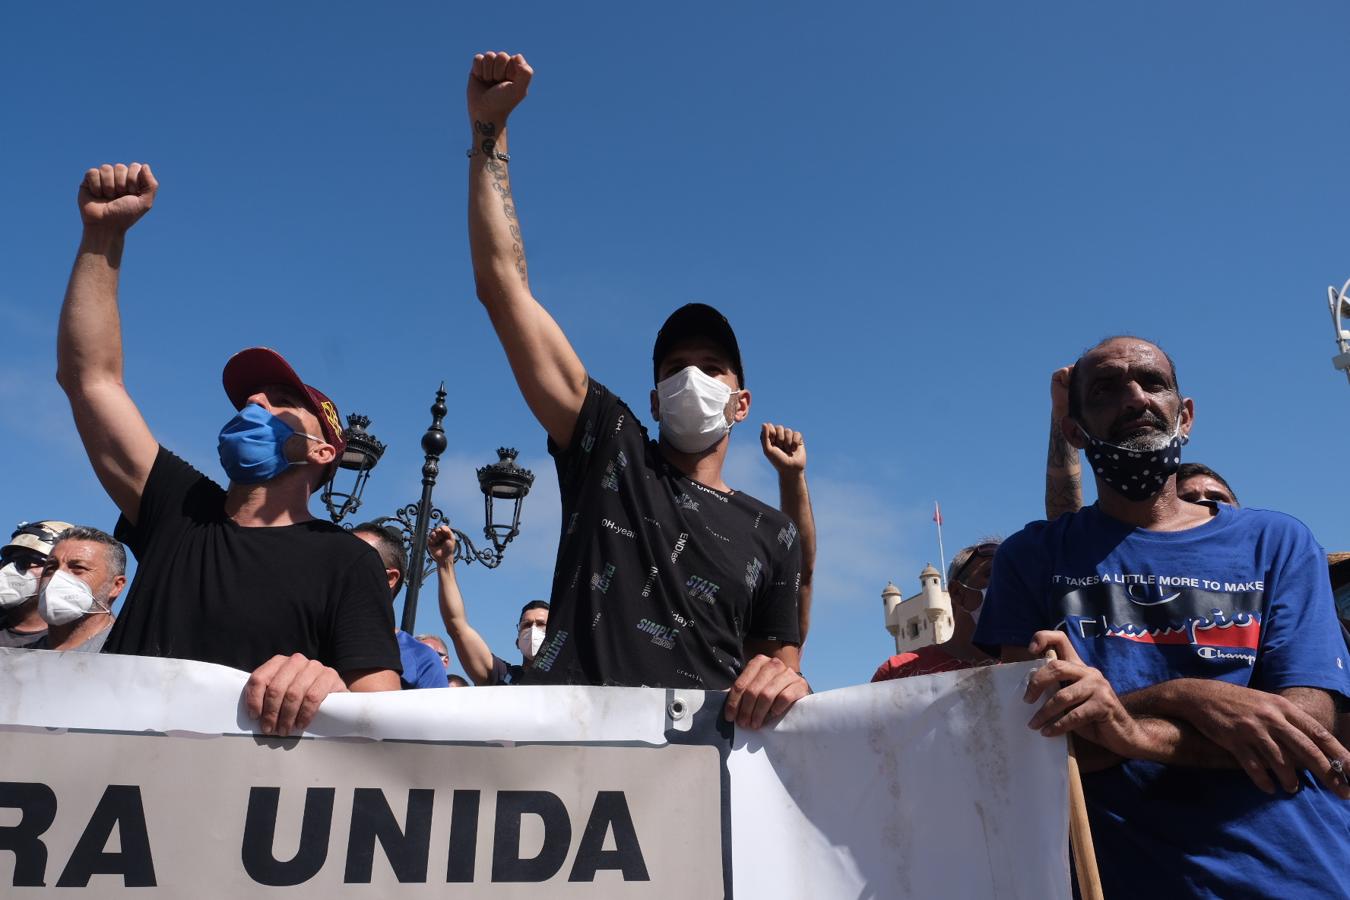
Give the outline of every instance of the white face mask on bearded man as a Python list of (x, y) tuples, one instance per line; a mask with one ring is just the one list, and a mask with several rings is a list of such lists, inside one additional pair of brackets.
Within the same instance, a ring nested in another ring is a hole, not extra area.
[(106, 613), (110, 611), (107, 605), (98, 600), (91, 589), (84, 581), (64, 570), (56, 570), (40, 594), (38, 609), (39, 615), (50, 625), (65, 625), (91, 613)]

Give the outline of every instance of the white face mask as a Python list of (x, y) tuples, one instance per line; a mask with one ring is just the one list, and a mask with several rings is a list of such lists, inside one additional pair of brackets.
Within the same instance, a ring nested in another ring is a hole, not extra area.
[(33, 597), (37, 592), (40, 567), (33, 567), (20, 571), (16, 563), (9, 563), (0, 568), (0, 609), (7, 609), (20, 605)]
[[(978, 590), (980, 597), (980, 604), (972, 611), (968, 611), (974, 623), (978, 625), (983, 607), (985, 598), (987, 593), (987, 588)], [(977, 589), (967, 588), (974, 591)]]
[(50, 625), (61, 625), (70, 623), (90, 613), (107, 613), (108, 608), (98, 609), (101, 604), (96, 600), (90, 587), (82, 580), (64, 570), (56, 570), (40, 595), (38, 609), (40, 617)]
[(728, 412), (729, 400), (739, 392), (706, 374), (697, 367), (689, 366), (657, 384), (658, 406), (661, 436), (677, 450), (687, 453), (699, 453), (711, 447), (731, 429), (733, 423)]
[(537, 654), (543, 642), (546, 632), (546, 626), (542, 624), (536, 624), (518, 634), (517, 647), (527, 661), (532, 661)]
[(960, 585), (966, 591), (979, 594), (980, 599), (979, 603), (973, 610), (967, 609), (964, 604), (955, 604), (960, 606), (972, 619), (975, 624), (978, 624), (986, 596), (988, 588), (978, 589), (971, 587), (958, 579), (954, 579), (953, 582)]

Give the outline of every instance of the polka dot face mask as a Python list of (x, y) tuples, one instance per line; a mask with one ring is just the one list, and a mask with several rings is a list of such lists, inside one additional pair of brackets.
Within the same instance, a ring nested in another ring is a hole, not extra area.
[(1097, 439), (1082, 429), (1088, 444), (1086, 452), (1089, 465), (1102, 482), (1131, 501), (1143, 501), (1157, 494), (1166, 482), (1179, 468), (1181, 449), (1186, 439), (1180, 435), (1180, 421), (1171, 439), (1164, 447), (1153, 450), (1129, 449)]

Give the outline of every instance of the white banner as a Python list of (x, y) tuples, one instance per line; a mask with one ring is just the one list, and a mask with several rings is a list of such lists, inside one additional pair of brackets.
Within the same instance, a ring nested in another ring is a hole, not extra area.
[(651, 689), (512, 687), (333, 695), (302, 739), (255, 736), (239, 702), (245, 674), (197, 662), (0, 649), (0, 888), (6, 896), (89, 896), (244, 897), (515, 897), (754, 898), (991, 897), (1068, 899), (1065, 746), (1024, 727), (1034, 710), (1020, 699), (1032, 662), (828, 691), (803, 699), (776, 728), (744, 732), (721, 721), (722, 694)]

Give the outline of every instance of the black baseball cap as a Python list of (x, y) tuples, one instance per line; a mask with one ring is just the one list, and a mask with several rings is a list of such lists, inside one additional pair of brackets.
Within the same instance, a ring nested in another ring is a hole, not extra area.
[(719, 345), (727, 354), (741, 387), (746, 387), (741, 355), (736, 337), (726, 317), (709, 305), (701, 303), (689, 303), (673, 312), (658, 332), (653, 351), (653, 369), (654, 381), (660, 381), (659, 368), (661, 362), (676, 344), (690, 338), (706, 338)]

